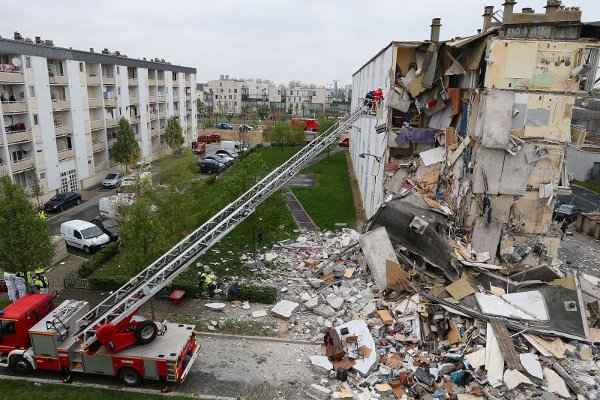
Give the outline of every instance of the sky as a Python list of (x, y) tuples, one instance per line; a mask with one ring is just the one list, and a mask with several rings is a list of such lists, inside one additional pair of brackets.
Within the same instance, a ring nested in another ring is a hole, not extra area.
[[(501, 11), (503, 0), (306, 0), (114, 0), (88, 1), (62, 0), (20, 0), (2, 4), (1, 36), (12, 38), (12, 32), (18, 31), (26, 37), (40, 36), (44, 39), (52, 39), (57, 46), (86, 50), (92, 47), (99, 51), (105, 48), (116, 50), (131, 57), (163, 58), (172, 63), (197, 68), (197, 82), (217, 79), (223, 73), (231, 77), (268, 79), (283, 83), (293, 80), (319, 84), (331, 84), (334, 79), (343, 84), (351, 83), (353, 73), (392, 40), (423, 40), (429, 38), (431, 18), (442, 17), (442, 39), (473, 34), (481, 27), (483, 6), (494, 5)], [(582, 7), (584, 21), (600, 21), (600, 0), (563, 0), (564, 5)], [(519, 0), (516, 8), (532, 7), (540, 13), (546, 0)]]

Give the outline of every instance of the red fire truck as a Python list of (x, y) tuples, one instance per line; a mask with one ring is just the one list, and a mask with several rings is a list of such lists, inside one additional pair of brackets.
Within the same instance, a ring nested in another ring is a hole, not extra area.
[(184, 380), (198, 355), (200, 346), (197, 342), (191, 325), (168, 323), (158, 323), (134, 316), (128, 327), (122, 334), (129, 338), (125, 341), (110, 341), (94, 349), (84, 349), (78, 336), (78, 320), (90, 310), (89, 304), (85, 301), (67, 300), (54, 309), (52, 295), (44, 294), (29, 294), (5, 308), (0, 316), (0, 365), (22, 374), (38, 370), (60, 372), (68, 376), (72, 372), (117, 376), (127, 385), (132, 386), (139, 385), (143, 379), (160, 381), (166, 383), (178, 383)]

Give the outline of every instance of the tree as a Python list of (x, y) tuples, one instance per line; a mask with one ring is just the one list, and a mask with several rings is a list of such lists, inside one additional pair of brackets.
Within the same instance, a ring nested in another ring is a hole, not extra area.
[(51, 263), (54, 253), (54, 248), (51, 242), (48, 228), (45, 222), (38, 214), (20, 186), (13, 184), (7, 176), (0, 180), (0, 228), (3, 233), (0, 237), (0, 270), (11, 272), (22, 272), (31, 271), (41, 266), (47, 266)]
[(172, 117), (168, 119), (165, 134), (165, 140), (168, 146), (177, 154), (181, 154), (181, 148), (184, 142), (183, 132), (179, 121), (176, 117)]
[(135, 163), (140, 159), (141, 153), (139, 145), (129, 123), (125, 118), (120, 118), (117, 136), (117, 140), (112, 149), (112, 156), (114, 160), (123, 166), (126, 174), (128, 170), (128, 166)]

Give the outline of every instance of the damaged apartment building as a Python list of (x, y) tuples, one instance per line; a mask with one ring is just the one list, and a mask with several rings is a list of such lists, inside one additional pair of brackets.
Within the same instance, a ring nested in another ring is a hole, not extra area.
[(441, 19), (433, 18), (430, 41), (392, 42), (353, 74), (353, 110), (362, 105), (367, 92), (382, 88), (385, 99), (370, 113), (360, 118), (352, 127), (351, 154), (365, 210), (373, 225), (385, 225), (392, 239), (433, 266), (442, 269), (448, 278), (455, 279), (461, 272), (453, 260), (457, 253), (474, 262), (501, 263), (522, 267), (555, 264), (560, 244), (559, 226), (552, 223), (553, 207), (557, 196), (570, 190), (565, 149), (572, 139), (572, 110), (576, 97), (585, 92), (597, 80), (600, 39), (599, 26), (581, 23), (582, 11), (574, 7), (564, 7), (558, 0), (549, 0), (543, 14), (528, 7), (517, 13), (515, 0), (507, 0), (500, 11), (491, 6), (485, 7), (482, 29), (474, 36), (440, 41)]

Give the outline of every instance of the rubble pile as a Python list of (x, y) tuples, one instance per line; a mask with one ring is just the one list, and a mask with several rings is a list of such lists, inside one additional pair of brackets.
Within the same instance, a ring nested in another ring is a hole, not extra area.
[[(410, 251), (387, 233), (386, 227), (379, 226), (362, 235), (347, 229), (338, 234), (326, 233), (302, 234), (297, 241), (282, 242), (263, 255), (262, 260), (273, 267), (262, 282), (279, 288), (281, 301), (271, 309), (271, 314), (286, 324), (289, 337), (313, 340), (324, 344), (324, 353), (310, 355), (307, 360), (313, 367), (316, 383), (307, 389), (306, 397), (321, 399), (479, 399), (547, 399), (564, 398), (597, 399), (600, 394), (600, 352), (594, 344), (600, 341), (600, 323), (598, 301), (600, 278), (585, 274), (564, 273), (546, 265), (520, 270), (490, 263), (490, 256), (471, 251), (469, 243), (453, 241), (451, 269), (445, 270), (423, 261), (418, 253)], [(512, 258), (524, 254), (524, 249), (512, 250)]]

